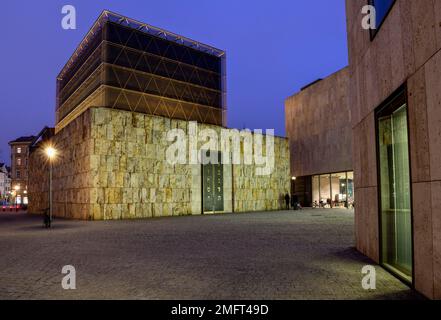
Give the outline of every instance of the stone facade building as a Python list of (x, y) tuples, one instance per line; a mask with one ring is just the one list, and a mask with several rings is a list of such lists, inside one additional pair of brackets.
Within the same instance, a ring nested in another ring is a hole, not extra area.
[(333, 206), (348, 205), (354, 200), (352, 146), (351, 110), (349, 102), (349, 68), (345, 68), (324, 79), (321, 79), (305, 87), (301, 91), (285, 100), (285, 112), (286, 130), (289, 140), (291, 155), (291, 175), (296, 178), (292, 180), (292, 190), (299, 198), (303, 205), (310, 206), (314, 203), (324, 206)]
[[(69, 61), (58, 77), (58, 101), (55, 134), (42, 140), (31, 153), (30, 212), (40, 212), (48, 207), (48, 163), (42, 151), (46, 143), (54, 146), (58, 152), (53, 164), (53, 212), (55, 216), (90, 220), (140, 218), (211, 213), (256, 211), (282, 209), (283, 195), (290, 191), (288, 139), (253, 133), (253, 141), (261, 139), (263, 143), (274, 141), (274, 154), (264, 153), (275, 167), (266, 175), (255, 174), (265, 164), (195, 164), (189, 161), (171, 165), (166, 153), (172, 143), (166, 139), (171, 129), (181, 129), (184, 136), (191, 137), (194, 133), (189, 129), (195, 125), (198, 131), (209, 129), (219, 136), (222, 131), (232, 133), (236, 131), (224, 127), (226, 114), (225, 93), (225, 52), (151, 26), (105, 11), (93, 26), (93, 37), (83, 40), (90, 45), (80, 44), (77, 55)], [(211, 152), (232, 158), (233, 154), (217, 143), (209, 147)], [(244, 138), (238, 147), (241, 158), (249, 153)], [(195, 144), (198, 154), (206, 150), (202, 140)], [(251, 147), (251, 157), (257, 155), (259, 148)]]
[[(414, 1), (402, 0), (346, 0), (347, 25), (349, 54), (349, 66), (326, 79), (313, 84), (286, 100), (286, 124), (291, 150), (291, 175), (301, 177), (295, 181), (300, 185), (301, 193), (307, 193), (315, 188), (313, 182), (308, 183), (309, 175), (317, 175), (319, 183), (318, 193), (326, 192), (321, 186), (322, 177), (331, 182), (328, 194), (333, 195), (333, 175), (323, 174), (340, 170), (354, 170), (353, 190), (356, 197), (355, 216), (356, 248), (427, 297), (441, 299), (441, 216), (438, 209), (441, 204), (441, 130), (441, 103), (439, 95), (441, 88), (441, 2), (429, 0)], [(375, 29), (365, 29), (361, 23), (367, 19), (361, 8), (367, 5), (373, 5), (376, 12)]]
[(441, 186), (441, 102), (439, 93), (441, 89), (441, 2), (429, 0), (411, 1), (406, 0), (386, 1), (375, 0), (372, 4), (382, 2), (377, 11), (377, 30), (364, 30), (361, 26), (362, 8), (368, 1), (346, 0), (350, 71), (350, 99), (354, 140), (354, 157), (355, 181), (357, 197), (356, 216), (357, 248), (364, 253), (413, 285), (418, 291), (431, 298), (441, 298)]
[[(52, 138), (52, 143), (61, 153), (54, 163), (54, 214), (62, 217), (82, 219), (114, 219), (137, 218), (209, 213), (213, 210), (204, 210), (203, 201), (203, 164), (182, 164), (170, 165), (166, 160), (166, 149), (170, 144), (165, 137), (167, 130), (174, 128), (182, 128), (186, 133), (189, 123), (187, 121), (105, 108), (90, 108), (74, 120)], [(254, 165), (223, 165), (223, 208), (218, 212), (235, 212), (258, 211), (281, 209), (283, 196), (289, 189), (289, 155), (287, 139), (275, 138), (276, 167), (270, 176), (256, 176)], [(31, 166), (43, 169), (32, 171), (35, 175), (30, 186), (30, 211), (39, 212), (47, 207), (48, 172), (46, 159), (36, 151), (31, 157)], [(220, 132), (221, 127), (203, 124), (198, 124), (198, 129), (210, 128)]]

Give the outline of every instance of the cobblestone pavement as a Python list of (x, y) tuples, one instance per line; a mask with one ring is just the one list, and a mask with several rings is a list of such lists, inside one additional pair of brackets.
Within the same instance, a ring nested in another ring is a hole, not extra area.
[[(53, 230), (42, 229), (42, 218), (21, 213), (0, 213), (0, 299), (189, 299), (415, 299), (419, 296), (381, 268), (377, 266), (377, 290), (368, 292), (361, 288), (361, 267), (372, 262), (355, 251), (353, 232), (353, 212), (346, 210), (309, 209), (300, 211), (161, 218), (143, 220), (90, 222), (84, 221), (55, 220)], [(61, 286), (63, 265), (75, 265), (77, 276), (77, 290), (63, 290)]]

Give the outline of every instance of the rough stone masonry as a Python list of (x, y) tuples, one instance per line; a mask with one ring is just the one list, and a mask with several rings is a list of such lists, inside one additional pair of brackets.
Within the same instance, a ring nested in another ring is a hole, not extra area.
[[(165, 137), (165, 132), (176, 127), (187, 132), (189, 122), (127, 111), (104, 108), (90, 108), (73, 120), (53, 137), (51, 142), (59, 151), (59, 156), (53, 164), (53, 216), (69, 218), (93, 220), (126, 219), (202, 214), (202, 168), (200, 164), (182, 164), (170, 165), (165, 158), (166, 150), (170, 144)], [(256, 165), (234, 164), (223, 165), (223, 212), (241, 212), (275, 210), (283, 208), (283, 197), (290, 189), (289, 152), (288, 139), (274, 137), (274, 158), (275, 167), (270, 175), (259, 176), (255, 174)], [(37, 150), (30, 155), (29, 200), (29, 213), (39, 213), (48, 207), (48, 164), (41, 150)], [(198, 124), (198, 129), (210, 128), (219, 133), (223, 127), (203, 124)]]

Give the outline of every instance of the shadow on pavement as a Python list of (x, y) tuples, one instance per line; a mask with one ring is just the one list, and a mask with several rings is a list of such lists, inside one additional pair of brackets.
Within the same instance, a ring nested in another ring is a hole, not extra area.
[[(341, 260), (348, 262), (357, 262), (372, 265), (384, 269), (374, 261), (360, 253), (355, 247), (349, 247), (339, 251), (332, 252), (331, 254)], [(398, 291), (391, 293), (381, 294), (369, 297), (369, 299), (380, 300), (427, 300), (425, 297), (409, 287), (409, 289)]]
[(15, 228), (15, 230), (22, 231), (35, 231), (40, 230), (44, 231), (57, 230), (63, 230), (81, 228), (81, 225), (75, 224), (66, 224), (53, 222), (51, 228), (45, 228), (43, 224), (43, 220), (41, 220), (41, 222), (36, 221), (34, 225), (30, 225), (18, 228)]

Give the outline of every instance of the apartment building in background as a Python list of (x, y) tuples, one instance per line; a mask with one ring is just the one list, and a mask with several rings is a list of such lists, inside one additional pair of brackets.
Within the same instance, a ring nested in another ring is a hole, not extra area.
[(10, 168), (4, 163), (0, 163), (0, 204), (4, 203), (10, 200), (11, 194), (10, 195), (11, 189)]
[(29, 166), (28, 168), (29, 160), (29, 147), (35, 138), (35, 136), (24, 136), (9, 142), (9, 146), (11, 147), (11, 190), (14, 203), (18, 205), (28, 205), (28, 182)]

